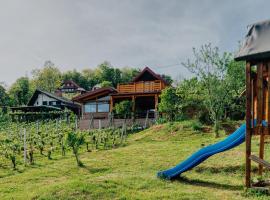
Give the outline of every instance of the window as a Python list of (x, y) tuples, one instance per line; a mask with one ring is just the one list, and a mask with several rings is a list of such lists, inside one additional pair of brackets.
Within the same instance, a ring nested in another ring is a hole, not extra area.
[(90, 102), (92, 103), (88, 103), (84, 105), (84, 112), (87, 113), (91, 113), (96, 112), (96, 103), (94, 102)]
[(98, 112), (109, 112), (109, 104), (105, 102), (103, 103), (98, 103)]
[(56, 101), (51, 101), (50, 100), (49, 105), (52, 106), (56, 105)]
[(44, 105), (48, 105), (48, 102), (47, 101), (43, 101), (42, 105), (43, 104)]

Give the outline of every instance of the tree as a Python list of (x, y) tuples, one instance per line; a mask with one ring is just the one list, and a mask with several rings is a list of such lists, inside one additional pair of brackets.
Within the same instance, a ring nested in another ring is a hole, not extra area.
[(114, 107), (116, 114), (117, 114), (121, 116), (124, 116), (125, 119), (128, 118), (126, 117), (132, 113), (132, 102), (127, 100), (123, 100), (125, 101), (121, 101), (120, 103), (116, 103), (115, 105), (115, 109)]
[(202, 83), (195, 77), (194, 77), (190, 79), (186, 79), (179, 83), (176, 89), (176, 93), (180, 100), (176, 103), (178, 107), (178, 108), (185, 117), (190, 117), (190, 118), (194, 117), (198, 118), (201, 122), (209, 122), (208, 117), (208, 111), (205, 106), (204, 102), (204, 98), (205, 98), (203, 90), (204, 90)]
[(232, 54), (224, 52), (223, 54), (220, 53), (218, 47), (212, 47), (210, 43), (206, 45), (203, 45), (199, 51), (198, 51), (193, 47), (194, 61), (189, 60), (185, 63), (182, 63), (186, 68), (197, 76), (201, 80), (204, 87), (204, 92), (205, 98), (204, 102), (209, 111), (211, 118), (214, 123), (214, 128), (216, 137), (219, 137), (219, 125), (222, 118), (225, 110), (225, 106), (228, 102), (228, 97), (230, 93), (229, 82), (226, 78), (226, 73), (229, 65), (232, 59)]
[(46, 61), (44, 65), (43, 69), (37, 69), (32, 72), (33, 76), (33, 82), (36, 88), (38, 88), (49, 92), (53, 92), (58, 88), (60, 87), (62, 82), (61, 73), (57, 67), (50, 61)]
[(9, 105), (10, 101), (8, 94), (7, 95), (6, 90), (0, 83), (0, 107), (5, 107)]
[(233, 60), (232, 60), (228, 66), (226, 77), (226, 82), (227, 80), (230, 90), (229, 97), (229, 101), (227, 105), (226, 106), (226, 116), (237, 120), (242, 119), (245, 115), (245, 96), (241, 95), (242, 93), (245, 89), (245, 62), (237, 62)]
[(84, 144), (85, 140), (84, 136), (81, 134), (80, 134), (73, 132), (69, 132), (67, 136), (66, 142), (67, 140), (67, 145), (72, 148), (72, 151), (76, 159), (77, 165), (81, 167), (82, 165), (83, 167), (83, 163), (80, 161), (79, 156), (79, 150), (80, 146), (82, 146)]
[(168, 87), (162, 91), (160, 96), (161, 102), (160, 100), (159, 106), (158, 108), (160, 112), (164, 112), (168, 117), (169, 120), (171, 121), (175, 119), (175, 117), (179, 112), (179, 110), (177, 104), (178, 104), (180, 99), (179, 98), (176, 93), (176, 89), (172, 87)]
[(163, 74), (161, 76), (167, 83), (167, 84), (171, 85), (173, 82), (173, 78), (172, 80), (171, 76)]
[(26, 77), (22, 77), (18, 79), (17, 79), (15, 83), (13, 84), (12, 85), (9, 91), (9, 95), (11, 99), (12, 103), (12, 105), (25, 105), (28, 103), (30, 96), (31, 98), (32, 92), (30, 88), (30, 83), (28, 78)]
[(89, 69), (84, 69), (82, 72), (82, 76), (83, 76), (87, 83), (87, 85), (83, 87), (85, 88), (83, 89), (90, 90), (91, 90), (93, 86), (97, 85), (99, 82), (98, 78), (97, 78), (95, 70)]
[(100, 83), (100, 87), (112, 87), (113, 86), (111, 82), (109, 81), (104, 81)]
[[(113, 84), (115, 84), (115, 72), (114, 68), (112, 67), (110, 63), (106, 62), (105, 62), (101, 64), (100, 64), (96, 70), (96, 77), (98, 78), (99, 82), (106, 81), (108, 81), (112, 83)], [(113, 85), (115, 86), (117, 85)]]
[(121, 79), (120, 83), (128, 83), (132, 81), (134, 77), (135, 77), (139, 74), (140, 70), (135, 68), (134, 68), (125, 67), (121, 69)]

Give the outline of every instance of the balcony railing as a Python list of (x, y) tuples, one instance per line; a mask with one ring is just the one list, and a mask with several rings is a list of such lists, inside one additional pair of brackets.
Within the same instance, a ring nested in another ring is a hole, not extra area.
[(165, 88), (165, 86), (163, 82), (159, 80), (155, 80), (157, 81), (148, 81), (136, 82), (128, 84), (118, 84), (117, 89), (119, 93), (125, 93), (142, 92), (148, 92), (159, 91)]

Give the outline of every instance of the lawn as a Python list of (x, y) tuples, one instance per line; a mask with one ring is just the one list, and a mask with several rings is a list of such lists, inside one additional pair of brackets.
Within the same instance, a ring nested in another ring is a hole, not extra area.
[[(216, 139), (211, 131), (207, 132), (193, 131), (190, 125), (191, 122), (180, 122), (172, 124), (157, 125), (147, 130), (129, 136), (125, 146), (110, 150), (106, 150), (87, 152), (81, 153), (81, 159), (84, 164), (82, 168), (77, 167), (75, 159), (70, 152), (66, 157), (56, 156), (51, 161), (36, 155), (36, 165), (24, 167), (21, 164), (18, 170), (12, 170), (6, 161), (0, 159), (0, 200), (9, 199), (193, 199), (221, 199), (225, 200), (238, 199), (269, 199), (269, 197), (258, 192), (251, 191), (245, 191), (244, 184), (244, 144), (232, 150), (214, 156), (192, 170), (183, 174), (178, 180), (172, 181), (161, 180), (156, 177), (156, 173), (160, 170), (166, 169), (173, 166), (184, 159), (203, 146), (216, 142), (224, 138), (226, 136)], [(258, 143), (255, 138), (254, 143)], [(269, 149), (268, 144), (265, 148)], [(265, 157), (269, 157), (268, 153)], [(256, 144), (253, 145), (258, 148)]]

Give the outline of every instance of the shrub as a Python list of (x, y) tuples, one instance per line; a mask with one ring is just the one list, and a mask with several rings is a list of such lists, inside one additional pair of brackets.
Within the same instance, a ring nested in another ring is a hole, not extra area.
[(191, 123), (193, 124), (191, 126), (193, 131), (201, 131), (203, 127), (203, 126), (199, 121), (195, 121)]
[(80, 146), (84, 144), (85, 143), (85, 139), (83, 135), (81, 134), (77, 134), (74, 132), (69, 132), (67, 136), (67, 142), (68, 146), (72, 148), (73, 153), (76, 159), (77, 165), (79, 166), (83, 166), (82, 162), (79, 159), (79, 150)]

